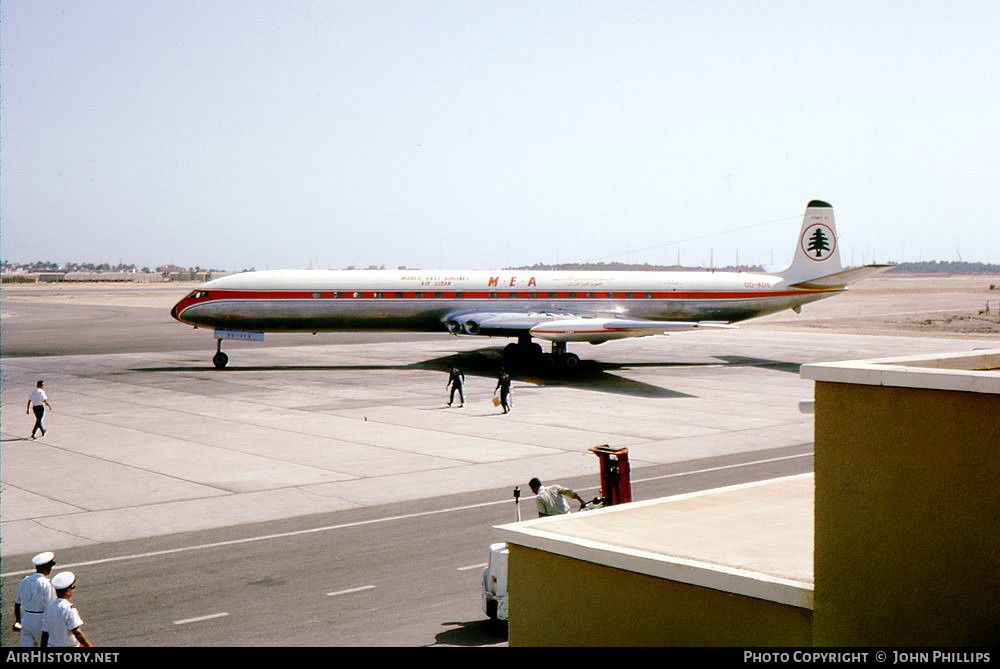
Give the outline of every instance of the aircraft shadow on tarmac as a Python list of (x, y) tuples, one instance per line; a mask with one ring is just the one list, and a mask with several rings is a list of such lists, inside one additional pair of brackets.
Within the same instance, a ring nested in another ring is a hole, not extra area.
[[(513, 379), (546, 387), (569, 387), (630, 396), (653, 398), (688, 398), (692, 395), (621, 376), (612, 372), (636, 368), (756, 367), (798, 374), (800, 364), (796, 363), (738, 356), (716, 356), (715, 361), (697, 362), (660, 362), (612, 363), (593, 360), (581, 360), (578, 367), (570, 371), (558, 371), (547, 372), (530, 368), (508, 369)], [(424, 370), (446, 372), (452, 367), (458, 368), (467, 376), (497, 379), (500, 368), (504, 366), (502, 349), (497, 346), (461, 352), (406, 365), (318, 365), (250, 366), (231, 365), (222, 371), (209, 366), (179, 367), (131, 368), (132, 372), (202, 372), (216, 374), (262, 371), (351, 371)]]
[(440, 633), (435, 636), (436, 641), (434, 645), (459, 646), (475, 646), (494, 645), (508, 641), (508, 632), (506, 623), (485, 619), (476, 621), (464, 622), (446, 622), (441, 625), (458, 626)]
[(718, 359), (724, 361), (729, 365), (733, 366), (758, 367), (776, 371), (791, 373), (798, 375), (800, 371), (801, 363), (786, 362), (756, 358), (751, 358), (739, 356), (717, 356)]

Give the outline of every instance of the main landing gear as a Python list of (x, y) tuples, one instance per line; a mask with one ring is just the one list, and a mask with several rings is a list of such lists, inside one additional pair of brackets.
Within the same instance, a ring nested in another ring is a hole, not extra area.
[(529, 366), (539, 368), (544, 371), (553, 371), (557, 370), (568, 371), (574, 370), (580, 365), (580, 358), (575, 354), (566, 352), (566, 342), (552, 342), (552, 353), (545, 353), (540, 344), (532, 342), (530, 337), (520, 337), (517, 343), (510, 343), (504, 349), (504, 361), (506, 365), (513, 367), (522, 367)]

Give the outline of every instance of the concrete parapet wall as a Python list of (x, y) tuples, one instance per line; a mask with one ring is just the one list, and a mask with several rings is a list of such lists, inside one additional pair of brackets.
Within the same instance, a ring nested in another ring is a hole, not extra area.
[(808, 646), (811, 640), (811, 610), (604, 566), (548, 552), (511, 544), (509, 564), (510, 611), (509, 638), (511, 646)]
[(1000, 394), (817, 381), (816, 388), (816, 475), (814, 643), (820, 646), (989, 646), (1000, 641)]

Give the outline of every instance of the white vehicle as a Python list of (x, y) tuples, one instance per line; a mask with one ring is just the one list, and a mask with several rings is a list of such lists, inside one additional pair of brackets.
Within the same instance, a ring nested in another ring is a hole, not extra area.
[[(207, 282), (178, 302), (170, 312), (175, 319), (191, 326), (215, 329), (219, 345), (213, 362), (218, 369), (227, 366), (228, 357), (221, 349), (221, 340), (236, 338), (262, 339), (265, 332), (403, 331), (448, 332), (453, 334), (516, 338), (504, 351), (510, 361), (536, 362), (542, 367), (576, 367), (580, 357), (567, 351), (567, 343), (586, 342), (597, 344), (623, 338), (658, 335), (689, 330), (733, 327), (732, 323), (789, 309), (799, 311), (802, 305), (844, 292), (849, 283), (886, 270), (889, 266), (873, 266), (844, 270), (841, 266), (832, 206), (814, 199), (807, 206), (791, 266), (776, 274), (740, 272), (583, 271), (379, 270), (278, 270), (240, 273)], [(551, 342), (551, 353), (545, 353), (534, 338)]]
[(503, 621), (508, 620), (507, 571), (509, 551), (507, 543), (495, 543), (490, 545), (490, 556), (488, 566), (483, 570), (482, 581), (482, 600), (484, 613), (492, 620)]

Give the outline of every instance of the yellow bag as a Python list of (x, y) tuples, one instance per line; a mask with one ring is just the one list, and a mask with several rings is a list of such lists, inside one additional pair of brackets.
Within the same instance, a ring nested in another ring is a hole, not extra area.
[(499, 398), (500, 397), (494, 396), (492, 398), (492, 402), (494, 406), (500, 406), (501, 402)]

